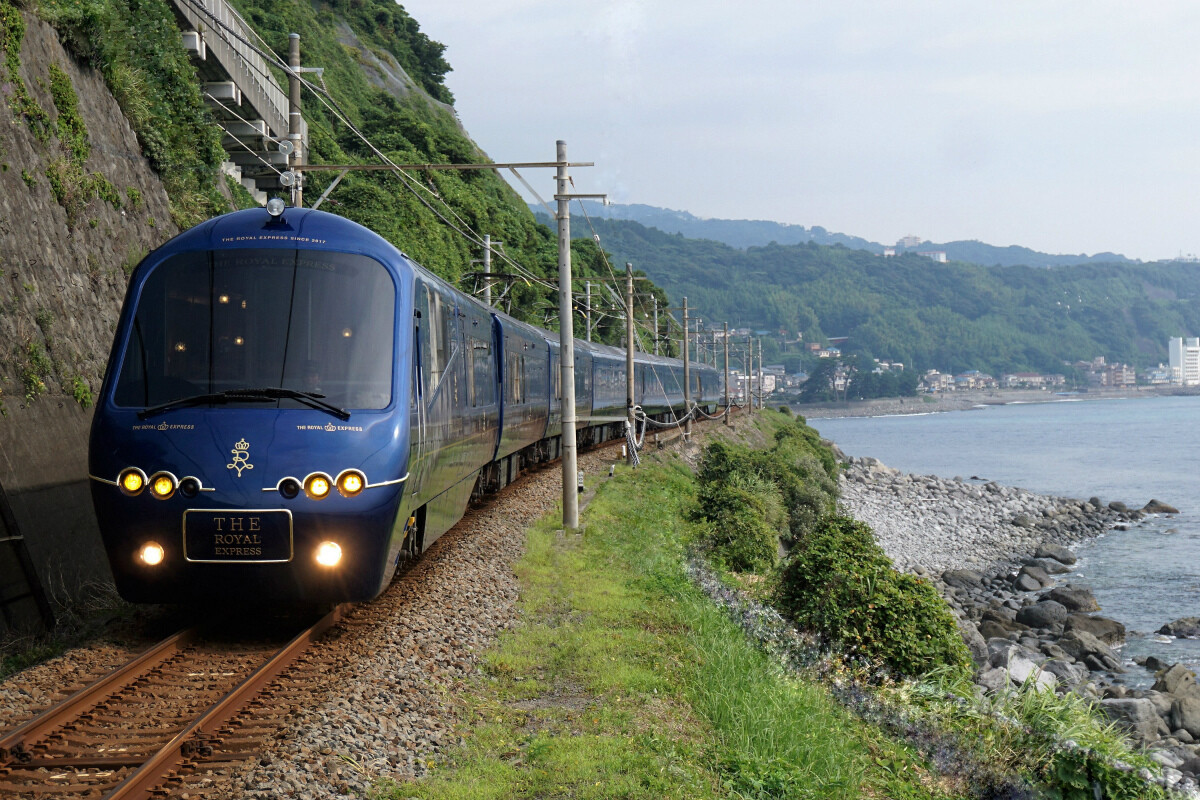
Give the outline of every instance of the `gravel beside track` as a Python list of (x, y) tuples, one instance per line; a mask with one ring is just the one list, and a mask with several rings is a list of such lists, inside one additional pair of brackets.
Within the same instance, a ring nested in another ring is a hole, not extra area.
[[(378, 778), (404, 779), (425, 774), (429, 761), (457, 742), (450, 698), (458, 683), (477, 673), (479, 656), (501, 632), (515, 623), (519, 584), (511, 568), (524, 552), (525, 529), (556, 505), (561, 496), (559, 467), (551, 465), (525, 476), (478, 509), (473, 509), (380, 598), (357, 608), (342, 633), (317, 644), (311, 657), (339, 665), (326, 674), (329, 679), (259, 758), (236, 773), (226, 794), (241, 798), (328, 798), (363, 795)], [(590, 475), (606, 471), (616, 448), (611, 447), (579, 455), (579, 466)]]

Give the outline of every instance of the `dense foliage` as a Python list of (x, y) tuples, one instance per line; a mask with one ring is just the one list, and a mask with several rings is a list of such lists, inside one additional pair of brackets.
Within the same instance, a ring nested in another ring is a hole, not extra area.
[(904, 675), (919, 675), (940, 667), (968, 669), (972, 662), (947, 605), (930, 583), (911, 574), (898, 572), (876, 541), (869, 526), (848, 517), (828, 514), (795, 543), (778, 583), (776, 605), (800, 626), (814, 630), (851, 653), (884, 664)]
[[(605, 248), (622, 261), (631, 260), (674, 295), (684, 295), (705, 321), (729, 321), (731, 325), (804, 334), (805, 342), (823, 342), (830, 336), (849, 336), (841, 348), (848, 355), (897, 360), (916, 370), (935, 369), (957, 372), (973, 368), (992, 373), (1026, 370), (1064, 372), (1063, 361), (1088, 360), (1098, 356), (1145, 366), (1166, 360), (1167, 338), (1200, 334), (1200, 265), (1183, 263), (1084, 265), (1051, 269), (1020, 267), (983, 267), (960, 263), (941, 263), (913, 254), (884, 258), (859, 250), (810, 244), (789, 246), (771, 245), (740, 250), (712, 241), (687, 239), (630, 222), (595, 220)], [(768, 345), (767, 359), (779, 356)]]
[(698, 477), (698, 516), (709, 532), (704, 543), (714, 559), (730, 570), (762, 573), (776, 564), (781, 540), (789, 545), (804, 535), (820, 517), (833, 511), (837, 493), (836, 481), (837, 465), (829, 449), (821, 444), (818, 434), (799, 418), (776, 431), (774, 444), (768, 449), (756, 450), (719, 440), (706, 447)]
[[(288, 33), (300, 30), (303, 64), (325, 68), (321, 80), (332, 101), (307, 91), (301, 102), (310, 133), (311, 163), (380, 163), (358, 132), (396, 163), (471, 163), (489, 160), (458, 125), (443, 78), (451, 66), (443, 59), (444, 46), (426, 36), (402, 6), (388, 0), (337, 0), (317, 5), (273, 0), (234, 0), (250, 25), (279, 53), (287, 53)], [(165, 182), (175, 222), (183, 229), (230, 208), (224, 179), (219, 174), (221, 132), (201, 96), (197, 74), (181, 44), (178, 24), (166, 0), (28, 0), (29, 7), (55, 27), (68, 49), (102, 73), (138, 137), (142, 150)], [(350, 173), (321, 207), (372, 228), (428, 268), (470, 293), (482, 285), (467, 275), (480, 255), (479, 236), (489, 233), (520, 267), (495, 259), (494, 272), (525, 272), (498, 304), (522, 320), (557, 328), (557, 273), (557, 240), (498, 175), (491, 171), (429, 171), (406, 180), (387, 172)], [(589, 238), (571, 243), (576, 281), (617, 283), (595, 242)], [(623, 340), (624, 328), (607, 298), (595, 304), (593, 339), (613, 343)], [(647, 316), (654, 300), (668, 307), (667, 294), (654, 286), (640, 285), (636, 313)], [(15, 113), (29, 117), (37, 131), (50, 130), (45, 114), (35, 104), (12, 102)], [(0, 0), (0, 33), (20, 24), (20, 13), (6, 0)], [(313, 198), (329, 184), (333, 174), (310, 175), (305, 191)], [(543, 143), (531, 142), (531, 152), (513, 155), (525, 160), (554, 150), (549, 134)], [(76, 184), (103, 195), (105, 187), (60, 179), (65, 206)], [(18, 47), (8, 46), (5, 53), (9, 75), (16, 73)], [(234, 187), (234, 205), (245, 206), (246, 195)], [(576, 335), (585, 335), (583, 315), (576, 315)], [(56, 171), (71, 179), (79, 169)], [(494, 297), (503, 294), (503, 284), (494, 287)]]

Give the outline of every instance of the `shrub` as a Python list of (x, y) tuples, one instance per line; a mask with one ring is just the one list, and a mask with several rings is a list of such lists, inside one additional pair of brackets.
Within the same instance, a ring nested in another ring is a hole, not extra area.
[(791, 416), (791, 412), (790, 408), (786, 405), (780, 405), (777, 410), (782, 414), (789, 416)]
[(950, 610), (931, 584), (914, 576), (896, 571), (867, 525), (844, 516), (831, 515), (823, 518), (806, 536), (798, 540), (782, 572), (776, 592), (776, 605), (800, 626), (816, 631), (827, 641), (852, 653), (884, 664), (902, 675), (919, 675), (938, 667), (969, 669), (971, 662)]
[(703, 487), (700, 495), (701, 515), (712, 524), (705, 542), (714, 560), (726, 568), (740, 572), (764, 572), (774, 567), (777, 561), (780, 536), (787, 528), (787, 515), (778, 489), (770, 482), (752, 473), (734, 472), (725, 480)]

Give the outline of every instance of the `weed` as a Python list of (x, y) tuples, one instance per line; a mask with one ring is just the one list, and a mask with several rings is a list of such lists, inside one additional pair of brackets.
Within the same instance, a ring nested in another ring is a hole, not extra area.
[(126, 194), (131, 210), (137, 211), (142, 207), (143, 201), (141, 192), (135, 187), (129, 186), (126, 190)]
[(93, 403), (93, 396), (89, 384), (82, 376), (77, 375), (72, 377), (68, 384), (71, 395), (84, 410), (88, 409)]
[(36, 187), (38, 183), (37, 178), (26, 169), (22, 169), (21, 176), (27, 187), (32, 188)]

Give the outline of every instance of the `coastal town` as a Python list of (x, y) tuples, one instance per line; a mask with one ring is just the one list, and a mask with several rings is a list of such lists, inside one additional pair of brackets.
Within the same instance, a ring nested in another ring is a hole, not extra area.
[[(1200, 386), (1200, 338), (1175, 337), (1168, 340), (1169, 361), (1150, 367), (1138, 368), (1128, 363), (1110, 362), (1103, 356), (1065, 363), (1063, 373), (1021, 372), (991, 374), (975, 369), (957, 372), (929, 369), (920, 374), (915, 384), (915, 394), (934, 395), (951, 393), (1003, 390), (1039, 390), (1062, 393)], [(789, 371), (786, 364), (765, 364), (759, 369), (730, 368), (730, 392), (735, 401), (742, 402), (748, 393), (781, 402), (799, 398), (811, 374), (802, 370)], [(846, 400), (853, 376), (864, 367), (845, 358), (837, 345), (806, 344), (805, 351), (818, 359), (829, 359), (836, 365), (822, 374), (832, 395)], [(902, 361), (871, 359), (870, 372), (875, 375), (904, 373), (907, 367)], [(750, 334), (750, 329), (729, 332), (730, 337)]]

